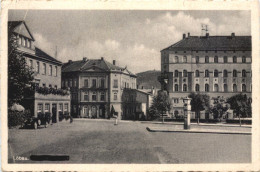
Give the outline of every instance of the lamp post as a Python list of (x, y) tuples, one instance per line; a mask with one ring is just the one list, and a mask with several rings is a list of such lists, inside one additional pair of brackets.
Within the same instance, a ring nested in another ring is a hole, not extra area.
[(190, 129), (190, 118), (191, 108), (190, 101), (191, 103), (191, 98), (187, 97), (185, 98), (184, 99), (184, 129), (186, 130)]

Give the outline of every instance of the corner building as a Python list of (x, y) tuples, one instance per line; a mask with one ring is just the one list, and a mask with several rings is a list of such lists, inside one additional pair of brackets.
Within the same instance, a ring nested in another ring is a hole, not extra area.
[(124, 88), (136, 89), (136, 75), (130, 72), (127, 68), (123, 68), (116, 66), (116, 62), (117, 61), (113, 60), (113, 64), (107, 61), (102, 57), (99, 59), (90, 59), (84, 58), (78, 61), (72, 61), (70, 60), (62, 66), (62, 88), (70, 88), (71, 94), (71, 112), (74, 117), (99, 118), (107, 118), (111, 116), (111, 112), (112, 110), (118, 114), (119, 119), (123, 118), (122, 117), (122, 95)]
[(166, 89), (174, 102), (179, 102), (180, 99), (187, 96), (192, 92), (198, 92), (209, 95), (211, 97), (222, 96), (226, 98), (241, 93), (251, 96), (252, 90), (252, 75), (251, 66), (252, 60), (251, 49), (251, 36), (235, 36), (235, 32), (228, 36), (209, 36), (208, 32), (205, 36), (192, 36), (188, 33), (187, 37), (183, 33), (183, 39), (172, 45), (162, 50), (161, 51), (161, 69), (162, 75), (160, 78), (162, 84), (162, 89)]
[(12, 33), (17, 39), (18, 50), (22, 53), (26, 61), (28, 67), (32, 69), (34, 73), (34, 83), (37, 89), (35, 91), (32, 95), (24, 98), (22, 104), (26, 109), (30, 109), (32, 114), (36, 117), (38, 113), (45, 113), (47, 112), (52, 113), (53, 122), (59, 122), (59, 114), (67, 112), (70, 113), (70, 94), (58, 94), (48, 93), (44, 94), (37, 90), (42, 89), (47, 90), (61, 91), (66, 91), (61, 89), (61, 69), (62, 63), (55, 58), (49, 55), (39, 48), (34, 45), (35, 40), (27, 25), (25, 21), (9, 21), (8, 24), (9, 29)]

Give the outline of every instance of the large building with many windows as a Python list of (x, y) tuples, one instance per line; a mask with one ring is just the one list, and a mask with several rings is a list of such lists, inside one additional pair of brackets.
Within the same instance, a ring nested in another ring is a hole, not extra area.
[(90, 59), (84, 58), (78, 61), (72, 61), (70, 60), (62, 66), (62, 88), (70, 88), (72, 100), (71, 101), (71, 105), (72, 115), (75, 117), (100, 118), (107, 118), (111, 116), (112, 112), (116, 113), (121, 120), (122, 116), (122, 95), (124, 88), (132, 89), (136, 89), (136, 75), (130, 72), (126, 67), (122, 68), (116, 65), (116, 61), (114, 59), (112, 64), (107, 61), (102, 57), (99, 59)]
[(228, 36), (209, 36), (209, 32), (204, 36), (192, 36), (183, 34), (183, 39), (166, 48), (161, 51), (161, 68), (162, 76), (159, 78), (162, 84), (162, 89), (166, 89), (173, 101), (174, 102), (179, 103), (182, 99), (182, 98), (187, 96), (192, 92), (196, 92), (205, 93), (212, 97), (222, 96), (226, 98), (236, 94), (241, 93), (251, 96), (252, 88), (252, 74), (251, 65), (252, 61), (251, 46), (251, 36), (236, 36), (234, 32)]
[(23, 56), (26, 60), (28, 68), (29, 66), (34, 72), (34, 76), (35, 92), (29, 97), (24, 97), (23, 104), (27, 110), (29, 108), (36, 117), (39, 112), (44, 113), (48, 112), (52, 113), (53, 121), (58, 121), (59, 113), (70, 112), (70, 95), (68, 91), (67, 95), (65, 90), (61, 90), (61, 69), (62, 63), (53, 57), (52, 57), (33, 44), (35, 40), (33, 36), (28, 27), (24, 21), (9, 21), (8, 24), (8, 29), (17, 39), (18, 50), (22, 53)]

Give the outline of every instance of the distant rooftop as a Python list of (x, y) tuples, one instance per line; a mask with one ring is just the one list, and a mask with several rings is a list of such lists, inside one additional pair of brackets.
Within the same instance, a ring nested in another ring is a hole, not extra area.
[(207, 32), (206, 36), (190, 36), (190, 34), (189, 33), (187, 37), (185, 36), (187, 35), (183, 34), (183, 39), (172, 45), (160, 51), (168, 50), (177, 51), (181, 51), (204, 50), (202, 51), (209, 50), (231, 50), (229, 51), (236, 50), (244, 50), (251, 51), (252, 47), (251, 46), (251, 36), (235, 36), (235, 33), (233, 33), (229, 36), (210, 36)]

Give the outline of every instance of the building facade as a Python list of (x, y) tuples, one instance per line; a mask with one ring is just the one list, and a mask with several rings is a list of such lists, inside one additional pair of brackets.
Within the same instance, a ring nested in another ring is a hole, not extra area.
[(43, 113), (48, 112), (52, 113), (53, 121), (57, 121), (60, 113), (70, 112), (70, 94), (65, 91), (66, 90), (61, 90), (61, 69), (62, 63), (56, 59), (52, 57), (34, 45), (34, 38), (28, 27), (24, 21), (11, 21), (8, 23), (9, 29), (17, 38), (18, 49), (23, 55), (26, 61), (28, 66), (32, 69), (34, 73), (34, 77), (35, 91), (30, 97), (24, 97), (23, 104), (27, 110), (29, 108), (36, 117), (39, 112)]
[(122, 104), (123, 114), (122, 119), (131, 120), (145, 120), (149, 119), (147, 112), (148, 112), (149, 107), (151, 107), (153, 99), (153, 98), (156, 94), (156, 91), (158, 90), (152, 89), (125, 89), (123, 90), (122, 99)]
[(107, 61), (102, 57), (99, 59), (90, 59), (84, 58), (79, 61), (69, 61), (63, 65), (62, 70), (62, 88), (70, 88), (72, 100), (71, 101), (71, 105), (72, 113), (74, 117), (101, 118), (110, 118), (112, 108), (118, 115), (120, 119), (122, 116), (122, 94), (124, 88), (135, 89), (136, 87), (136, 76), (127, 69), (116, 66), (116, 62), (117, 61), (113, 60), (113, 64)]
[(176, 104), (182, 101), (182, 97), (187, 97), (192, 92), (207, 94), (211, 97), (216, 97), (220, 96), (226, 98), (230, 97), (236, 94), (242, 93), (251, 96), (252, 90), (252, 72), (251, 67), (252, 59), (251, 36), (236, 36), (234, 32), (229, 36), (209, 36), (209, 32), (204, 36), (192, 36), (188, 33), (187, 37), (183, 33), (183, 39), (172, 45), (162, 50), (161, 51), (161, 68), (162, 76), (158, 78), (162, 84), (162, 89), (167, 90), (170, 96)]

